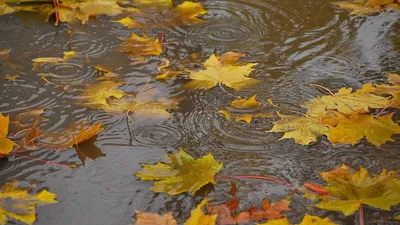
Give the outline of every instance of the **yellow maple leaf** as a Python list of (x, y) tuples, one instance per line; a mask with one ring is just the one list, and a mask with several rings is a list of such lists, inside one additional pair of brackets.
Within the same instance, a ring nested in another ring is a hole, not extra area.
[(379, 13), (380, 11), (380, 9), (379, 8), (375, 8), (370, 5), (365, 4), (365, 2), (360, 2), (340, 1), (334, 1), (336, 2), (331, 2), (331, 4), (338, 6), (342, 9), (344, 9), (352, 12), (350, 13), (353, 14), (372, 15)]
[(150, 28), (164, 26), (176, 26), (196, 24), (204, 22), (204, 20), (198, 18), (199, 15), (207, 14), (207, 10), (205, 10), (201, 3), (197, 3), (188, 1), (185, 1), (181, 4), (174, 7), (172, 1), (173, 0), (134, 0), (134, 3), (137, 5), (138, 11), (132, 15), (135, 19), (139, 19), (141, 22), (136, 21), (129, 17), (123, 19), (115, 22), (120, 23), (130, 28)]
[(216, 220), (218, 216), (217, 214), (213, 215), (205, 215), (202, 209), (207, 203), (209, 201), (206, 199), (204, 199), (195, 209), (191, 211), (191, 215), (189, 219), (183, 224), (186, 225), (215, 225)]
[(400, 108), (400, 75), (396, 74), (388, 74), (388, 82), (392, 84), (392, 85), (383, 84), (381, 85), (375, 85), (370, 91), (375, 94), (382, 95), (391, 95), (392, 97), (389, 101), (389, 105), (387, 106), (394, 108)]
[(103, 81), (99, 83), (94, 83), (87, 85), (83, 91), (82, 96), (84, 98), (80, 101), (84, 101), (84, 105), (90, 108), (98, 109), (99, 108), (108, 108), (109, 106), (108, 102), (110, 98), (114, 98), (119, 99), (124, 96), (128, 95), (128, 94), (121, 90), (117, 89), (123, 82), (115, 81)]
[(152, 189), (155, 192), (164, 192), (170, 195), (174, 195), (186, 192), (190, 192), (194, 194), (198, 190), (205, 185), (209, 183), (215, 184), (214, 176), (222, 169), (223, 164), (214, 159), (212, 155), (208, 154), (199, 159), (195, 159), (181, 149), (177, 154), (168, 154), (168, 158), (163, 162), (159, 162), (155, 165), (143, 164), (143, 169), (137, 173), (135, 175), (144, 180), (156, 180)]
[(236, 123), (237, 122), (242, 121), (246, 122), (250, 124), (254, 118), (261, 118), (272, 117), (273, 115), (269, 113), (245, 113), (239, 114), (232, 116), (231, 112), (230, 112), (226, 110), (219, 110), (218, 112), (224, 115), (228, 122), (232, 122), (232, 118), (234, 118)]
[(337, 211), (343, 212), (345, 216), (349, 216), (358, 210), (361, 204), (385, 210), (390, 210), (390, 207), (400, 203), (400, 180), (398, 176), (398, 171), (388, 171), (384, 169), (380, 174), (370, 177), (367, 171), (362, 167), (357, 171), (354, 172), (351, 168), (346, 165), (342, 165), (341, 167), (328, 172), (321, 172), (320, 174), (322, 178), (328, 185), (323, 188), (328, 191), (328, 195), (322, 195), (307, 193), (306, 197), (315, 199), (313, 195), (320, 199), (319, 203), (315, 205), (318, 208), (326, 210)]
[(120, 45), (121, 51), (127, 53), (132, 56), (146, 56), (153, 55), (157, 56), (161, 54), (162, 52), (162, 48), (157, 38), (151, 38), (149, 37), (145, 34), (141, 37), (132, 32), (132, 33), (131, 37), (127, 38), (122, 38), (123, 41), (127, 42), (126, 44)]
[[(308, 214), (306, 214), (303, 219), (301, 223), (297, 225), (335, 225), (337, 224), (332, 222), (327, 218), (321, 218), (317, 216), (313, 216)], [(260, 225), (290, 225), (289, 220), (288, 222), (287, 218), (283, 218), (281, 219), (273, 220), (269, 220), (268, 222), (261, 224), (257, 224)]]
[(387, 114), (382, 116), (378, 118), (374, 118), (373, 116), (365, 114), (361, 111), (357, 111), (350, 114), (344, 114), (339, 112), (331, 111), (336, 116), (332, 117), (328, 117), (321, 120), (321, 123), (330, 127), (329, 131), (326, 134), (330, 142), (334, 144), (340, 143), (351, 144), (356, 144), (365, 136), (368, 141), (376, 146), (380, 146), (388, 141), (394, 141), (390, 137), (394, 134), (400, 134), (400, 126), (393, 122), (392, 119), (393, 113)]
[(279, 139), (289, 139), (293, 138), (297, 144), (306, 145), (310, 144), (310, 143), (315, 141), (318, 136), (325, 134), (329, 130), (327, 126), (323, 125), (318, 118), (311, 116), (302, 117), (298, 117), (290, 115), (284, 115), (277, 112), (278, 115), (281, 119), (277, 121), (273, 122), (274, 124), (273, 128), (266, 132), (282, 132), (286, 133)]
[(225, 65), (220, 61), (216, 55), (212, 54), (209, 59), (204, 62), (205, 70), (196, 71), (190, 70), (186, 70), (186, 72), (190, 73), (189, 78), (193, 80), (185, 85), (186, 88), (193, 88), (197, 87), (205, 89), (210, 89), (215, 86), (219, 84), (223, 84), (236, 90), (239, 90), (243, 88), (248, 87), (259, 82), (260, 81), (247, 77), (254, 69), (252, 68), (258, 64), (256, 63), (248, 63), (244, 65)]
[(265, 104), (256, 100), (257, 95), (254, 95), (248, 99), (239, 99), (232, 101), (231, 105), (233, 108), (242, 109), (251, 109), (261, 107)]
[(14, 181), (7, 184), (0, 189), (0, 225), (5, 225), (10, 218), (15, 219), (30, 225), (36, 221), (36, 212), (35, 207), (37, 206), (46, 205), (50, 204), (57, 203), (56, 199), (56, 195), (48, 191), (44, 190), (34, 195), (29, 195), (28, 190), (18, 189), (18, 181)]
[(3, 155), (8, 155), (12, 150), (15, 145), (16, 147), (16, 143), (7, 138), (8, 132), (9, 120), (9, 116), (3, 116), (0, 112), (0, 156)]
[(372, 94), (371, 92), (373, 88), (372, 84), (364, 84), (362, 88), (352, 93), (352, 88), (341, 88), (338, 92), (331, 95), (324, 96), (309, 100), (303, 106), (308, 109), (307, 114), (312, 115), (318, 117), (324, 116), (327, 110), (336, 110), (342, 113), (351, 113), (361, 109), (368, 112), (369, 108), (384, 108), (390, 104), (388, 98), (383, 97)]

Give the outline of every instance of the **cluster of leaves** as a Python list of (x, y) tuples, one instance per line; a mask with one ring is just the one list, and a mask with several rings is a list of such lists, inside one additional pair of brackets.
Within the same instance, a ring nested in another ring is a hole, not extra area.
[(357, 0), (353, 1), (339, 1), (331, 2), (331, 4), (338, 6), (343, 9), (351, 11), (351, 15), (352, 14), (373, 15), (378, 13), (383, 12), (389, 9), (395, 9), (400, 10), (400, 1), (398, 0)]
[(29, 190), (20, 189), (18, 188), (19, 184), (16, 180), (7, 184), (0, 188), (0, 225), (5, 225), (10, 218), (18, 220), (30, 225), (34, 223), (36, 219), (36, 214), (35, 210), (36, 206), (40, 206), (45, 205), (56, 203), (56, 195), (46, 190), (44, 190), (34, 195), (29, 194)]
[[(310, 100), (301, 105), (308, 110), (302, 117), (277, 113), (281, 120), (274, 122), (274, 127), (268, 132), (285, 132), (284, 136), (280, 139), (288, 139), (293, 138), (297, 144), (307, 145), (317, 140), (315, 139), (322, 135), (326, 135), (332, 144), (357, 144), (364, 136), (369, 143), (379, 146), (389, 141), (393, 141), (390, 136), (400, 133), (400, 126), (396, 123), (392, 121), (393, 112), (383, 115), (383, 111), (387, 108), (400, 108), (400, 97), (400, 75), (394, 74), (388, 74), (388, 80), (391, 85), (387, 84), (382, 85), (364, 84), (362, 88), (352, 93), (352, 88), (341, 88), (336, 94), (329, 91), (331, 95), (321, 96)], [(375, 116), (368, 113), (370, 109), (383, 109)]]
[[(367, 171), (362, 166), (359, 171), (354, 171), (345, 164), (340, 167), (320, 174), (327, 184), (324, 188), (315, 184), (306, 183), (303, 187), (294, 189), (293, 194), (298, 190), (304, 193), (304, 197), (318, 202), (315, 207), (325, 210), (343, 212), (345, 216), (352, 215), (364, 205), (386, 210), (400, 203), (400, 182), (398, 171), (391, 171), (383, 170), (380, 174), (370, 177)], [(208, 183), (216, 184), (214, 178), (223, 166), (209, 154), (199, 159), (194, 159), (181, 149), (177, 154), (168, 154), (166, 161), (152, 165), (144, 164), (144, 168), (135, 175), (144, 180), (156, 180), (152, 189), (153, 191), (166, 193), (172, 195), (188, 192), (194, 193)], [(261, 225), (289, 224), (283, 212), (290, 210), (290, 201), (293, 195), (276, 202), (270, 203), (267, 198), (262, 201), (262, 207), (253, 206), (249, 210), (236, 213), (239, 203), (239, 199), (236, 194), (236, 185), (232, 181), (230, 190), (231, 199), (223, 204), (215, 205), (208, 204), (206, 199), (192, 212), (189, 221), (194, 222), (184, 224), (220, 224), (224, 225), (233, 224), (242, 224), (252, 222), (269, 221)], [(154, 224), (177, 224), (171, 214), (161, 215), (137, 211), (137, 224), (143, 225)], [(336, 224), (326, 219), (313, 216), (306, 214), (301, 224), (322, 224), (331, 225)], [(204, 206), (209, 215), (205, 215), (202, 209)]]

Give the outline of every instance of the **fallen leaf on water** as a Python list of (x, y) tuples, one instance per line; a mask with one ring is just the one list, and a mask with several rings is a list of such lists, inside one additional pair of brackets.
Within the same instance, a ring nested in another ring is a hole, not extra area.
[(361, 167), (359, 171), (354, 171), (346, 165), (342, 165), (341, 167), (328, 172), (321, 172), (320, 174), (322, 178), (328, 185), (323, 188), (328, 191), (328, 195), (321, 195), (302, 189), (306, 193), (305, 197), (313, 199), (320, 199), (319, 203), (315, 205), (318, 208), (326, 210), (337, 211), (343, 212), (345, 216), (349, 216), (358, 210), (361, 204), (385, 210), (390, 210), (391, 206), (397, 205), (400, 201), (400, 181), (397, 170), (393, 171), (388, 171), (384, 169), (381, 173), (371, 177), (369, 176), (368, 171)]
[(5, 74), (4, 79), (11, 81), (16, 81), (16, 78), (20, 77), (19, 76), (19, 74), (15, 75), (6, 75)]
[(228, 122), (232, 122), (232, 118), (233, 120), (234, 118), (235, 122), (243, 121), (246, 122), (250, 124), (253, 120), (255, 118), (265, 118), (272, 117), (274, 116), (270, 113), (256, 113), (258, 112), (252, 113), (235, 113), (233, 116), (232, 113), (230, 111), (224, 110), (219, 110), (218, 112), (224, 115)]
[(278, 111), (277, 113), (280, 118), (280, 120), (273, 122), (274, 125), (272, 129), (266, 132), (282, 132), (286, 133), (279, 140), (285, 139), (289, 139), (293, 138), (296, 144), (307, 145), (317, 140), (316, 138), (328, 132), (329, 128), (321, 123), (319, 119), (312, 116), (297, 117), (297, 116), (288, 115), (280, 114)]
[(36, 207), (39, 206), (57, 203), (56, 199), (56, 195), (46, 190), (44, 190), (34, 195), (29, 195), (28, 190), (18, 189), (19, 184), (16, 180), (1, 187), (0, 192), (0, 225), (5, 225), (11, 219), (15, 219), (30, 225), (36, 221)]
[(380, 95), (391, 95), (392, 97), (389, 101), (389, 102), (388, 106), (394, 108), (400, 108), (400, 75), (396, 74), (390, 74), (389, 72), (388, 77), (388, 82), (393, 85), (389, 85), (385, 84), (379, 85), (375, 85), (370, 91), (375, 94)]
[(136, 34), (132, 32), (132, 33), (131, 37), (127, 38), (122, 38), (120, 39), (128, 43), (120, 45), (121, 51), (127, 53), (131, 56), (148, 56), (152, 55), (157, 56), (161, 54), (162, 52), (162, 48), (157, 38), (152, 38), (148, 37), (145, 33), (142, 38)]
[(333, 117), (325, 118), (321, 120), (321, 123), (330, 127), (330, 129), (326, 133), (330, 142), (334, 144), (340, 143), (349, 144), (353, 145), (357, 143), (364, 137), (366, 137), (367, 141), (377, 146), (384, 144), (389, 141), (395, 141), (390, 137), (394, 134), (400, 134), (400, 126), (393, 122), (392, 119), (393, 113), (387, 114), (377, 118), (373, 116), (365, 114), (361, 111), (357, 111), (350, 114), (345, 114), (338, 112), (332, 111)]
[(206, 184), (210, 183), (215, 184), (214, 176), (222, 169), (223, 164), (214, 159), (210, 153), (198, 159), (195, 159), (181, 149), (177, 154), (168, 154), (168, 159), (162, 162), (158, 162), (156, 165), (143, 164), (143, 169), (135, 174), (137, 176), (143, 180), (156, 180), (152, 189), (155, 192), (164, 192), (170, 195), (174, 195), (186, 192), (194, 193)]
[(202, 209), (207, 203), (207, 201), (209, 200), (205, 199), (197, 206), (197, 208), (191, 211), (191, 215), (188, 220), (183, 224), (186, 225), (215, 225), (215, 222), (217, 218), (217, 215), (205, 215)]
[[(173, 217), (171, 213), (170, 213), (163, 215), (142, 212), (137, 210), (136, 221), (135, 225), (176, 225), (177, 223), (175, 219)], [(215, 221), (217, 217), (217, 215), (205, 215), (202, 209), (207, 203), (207, 199), (204, 199), (195, 209), (191, 211), (191, 214), (189, 218), (184, 224), (185, 225), (215, 225)]]
[(248, 99), (240, 99), (232, 101), (231, 105), (233, 108), (242, 109), (251, 109), (261, 107), (265, 104), (256, 100), (257, 95), (254, 95)]
[(177, 225), (177, 223), (175, 219), (173, 217), (171, 213), (166, 214), (162, 215), (152, 213), (148, 213), (140, 211), (136, 211), (136, 221), (135, 225)]
[[(10, 49), (5, 49), (7, 50), (0, 50), (0, 60), (8, 60), (9, 54), (11, 51)], [(0, 16), (1, 14), (1, 2), (0, 4)]]
[[(327, 218), (321, 218), (317, 216), (312, 216), (308, 214), (306, 214), (303, 219), (301, 223), (297, 225), (335, 225), (337, 224), (332, 222)], [(281, 219), (275, 220), (271, 220), (267, 222), (262, 224), (257, 224), (260, 225), (290, 225), (289, 220), (288, 222), (287, 218), (283, 218)]]
[(400, 215), (396, 215), (398, 216), (394, 216), (393, 219), (399, 221), (400, 221)]
[(231, 182), (231, 189), (230, 194), (232, 197), (232, 199), (225, 203), (218, 205), (213, 205), (207, 204), (207, 209), (210, 213), (218, 215), (217, 219), (217, 223), (220, 224), (233, 224), (237, 223), (234, 220), (233, 215), (236, 210), (237, 209), (239, 204), (239, 200), (237, 196), (236, 195), (236, 184), (233, 182)]
[(19, 146), (17, 149), (17, 151), (25, 151), (34, 150), (40, 148), (35, 144), (42, 132), (43, 131), (37, 128), (36, 128), (40, 120), (38, 119), (37, 119), (30, 129), (26, 132), (26, 133), (22, 138), (18, 144)]
[(40, 58), (36, 58), (32, 60), (33, 64), (33, 69), (34, 71), (38, 71), (41, 65), (44, 64), (48, 63), (49, 64), (58, 64), (64, 62), (64, 60), (63, 58), (53, 57), (44, 57)]
[(62, 53), (64, 54), (64, 55), (63, 59), (66, 60), (70, 59), (76, 56), (76, 52), (74, 51), (70, 51)]
[(367, 5), (363, 2), (358, 2), (340, 1), (334, 1), (336, 2), (331, 2), (331, 4), (338, 6), (342, 9), (343, 9), (353, 12), (350, 14), (374, 15), (380, 12), (380, 10), (379, 8), (375, 8), (370, 5)]
[(108, 102), (110, 98), (114, 98), (119, 99), (124, 96), (128, 95), (128, 94), (121, 90), (117, 89), (120, 85), (124, 83), (125, 82), (119, 81), (102, 81), (98, 83), (93, 83), (86, 86), (83, 91), (82, 96), (81, 102), (84, 102), (84, 106), (95, 109), (102, 108), (107, 108), (110, 106)]
[[(172, 1), (173, 0), (134, 0), (134, 3), (137, 5), (138, 11), (132, 15), (133, 19), (130, 17), (126, 17), (123, 19), (115, 22), (121, 23), (129, 28), (151, 28), (165, 26), (177, 26), (197, 24), (205, 21), (197, 17), (200, 15), (207, 14), (207, 10), (205, 10), (201, 3), (197, 3), (188, 1), (185, 1), (181, 4), (174, 7)], [(135, 19), (139, 21), (133, 20)]]
[(13, 147), (17, 145), (17, 144), (7, 138), (8, 132), (9, 120), (9, 116), (6, 117), (4, 116), (0, 113), (0, 158), (2, 154), (3, 155), (7, 155), (12, 151)]
[(307, 114), (315, 116), (321, 118), (320, 115), (324, 115), (326, 112), (326, 110), (336, 110), (342, 113), (351, 113), (357, 110), (361, 109), (368, 113), (369, 108), (384, 108), (390, 104), (388, 98), (383, 97), (372, 94), (371, 92), (373, 89), (373, 85), (369, 83), (370, 84), (364, 84), (362, 88), (352, 93), (352, 88), (342, 88), (336, 93), (332, 95), (328, 95), (309, 100), (303, 106), (308, 109)]
[(252, 86), (260, 81), (247, 77), (254, 69), (252, 68), (258, 64), (256, 63), (247, 63), (243, 65), (229, 64), (227, 65), (222, 63), (216, 55), (212, 54), (209, 59), (204, 62), (205, 69), (197, 71), (191, 70), (186, 70), (186, 72), (190, 73), (189, 78), (193, 80), (185, 85), (186, 88), (197, 88), (210, 89), (219, 84), (223, 84), (236, 90), (239, 90), (243, 88)]

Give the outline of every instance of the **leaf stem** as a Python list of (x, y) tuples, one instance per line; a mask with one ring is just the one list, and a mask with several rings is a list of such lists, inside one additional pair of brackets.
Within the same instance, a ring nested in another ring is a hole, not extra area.
[(271, 99), (268, 99), (267, 102), (268, 103), (272, 105), (273, 107), (286, 111), (302, 115), (306, 117), (309, 117), (310, 115), (296, 111), (284, 108), (274, 104)]
[(364, 225), (364, 219), (363, 216), (364, 218), (363, 211), (363, 204), (360, 204), (359, 211), (359, 225)]
[(44, 163), (48, 163), (54, 165), (65, 167), (71, 169), (77, 167), (74, 165), (70, 165), (58, 163), (46, 160), (39, 159), (34, 157), (22, 155), (14, 152), (11, 152), (10, 155), (12, 155), (17, 156), (22, 158), (36, 161)]
[(58, 26), (59, 24), (59, 14), (58, 9), (59, 3), (58, 5), (58, 0), (53, 0), (53, 1), (55, 12), (56, 19), (55, 26)]
[(237, 99), (241, 98), (240, 97), (232, 94), (225, 90), (222, 85), (221, 82), (218, 82), (219, 87), (227, 94)]
[(41, 78), (46, 82), (50, 84), (56, 86), (61, 87), (65, 90), (63, 91), (66, 91), (69, 89), (67, 87), (59, 84), (54, 83), (48, 80), (43, 76)]

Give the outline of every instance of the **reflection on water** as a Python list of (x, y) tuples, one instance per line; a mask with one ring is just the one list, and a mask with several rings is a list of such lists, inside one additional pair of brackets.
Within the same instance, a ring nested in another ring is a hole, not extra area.
[[(122, 18), (102, 17), (86, 25), (70, 27), (64, 24), (57, 28), (48, 23), (43, 25), (35, 21), (22, 21), (15, 15), (0, 16), (0, 49), (12, 49), (12, 65), (0, 63), (0, 75), (22, 73), (14, 82), (0, 78), (0, 112), (14, 117), (28, 110), (46, 108), (41, 125), (43, 130), (56, 131), (65, 128), (73, 121), (84, 120), (103, 123), (107, 129), (99, 135), (96, 143), (107, 156), (93, 161), (88, 160), (85, 167), (79, 167), (73, 170), (11, 156), (7, 159), (0, 159), (0, 186), (13, 179), (39, 181), (39, 187), (48, 188), (59, 196), (60, 204), (38, 208), (38, 225), (69, 225), (73, 224), (118, 225), (130, 224), (136, 210), (164, 213), (171, 211), (180, 223), (184, 221), (201, 198), (184, 194), (172, 197), (151, 192), (149, 182), (140, 182), (130, 174), (141, 168), (140, 162), (155, 163), (167, 153), (181, 147), (194, 156), (201, 156), (210, 152), (225, 165), (221, 173), (225, 175), (255, 175), (274, 176), (295, 184), (320, 181), (319, 172), (329, 170), (346, 162), (354, 168), (362, 165), (372, 172), (379, 172), (382, 168), (393, 169), (398, 168), (400, 156), (395, 150), (400, 149), (400, 138), (379, 148), (363, 142), (355, 146), (339, 145), (334, 147), (323, 138), (308, 147), (295, 145), (293, 140), (278, 141), (280, 134), (264, 132), (271, 128), (273, 118), (258, 118), (250, 124), (244, 122), (230, 123), (216, 111), (227, 106), (234, 98), (218, 88), (207, 90), (181, 90), (184, 79), (178, 79), (169, 83), (156, 82), (153, 78), (160, 61), (160, 57), (148, 57), (145, 62), (132, 60), (117, 50), (122, 37), (129, 37), (131, 30), (111, 21)], [(229, 50), (247, 53), (244, 61), (260, 63), (252, 77), (263, 81), (251, 88), (234, 93), (246, 98), (256, 94), (260, 100), (272, 99), (296, 105), (322, 93), (305, 82), (319, 83), (333, 90), (345, 87), (359, 88), (363, 83), (385, 81), (384, 71), (400, 72), (399, 55), (400, 45), (399, 12), (390, 12), (367, 18), (349, 17), (347, 12), (335, 9), (325, 0), (298, 1), (258, 0), (203, 0), (203, 4), (209, 13), (203, 17), (207, 22), (192, 26), (156, 28), (144, 31), (151, 37), (161, 37), (161, 31), (165, 32), (167, 44), (163, 57), (179, 64), (189, 61), (192, 53), (201, 54), (200, 62), (204, 62), (211, 53), (219, 54)], [(123, 116), (82, 108), (75, 104), (83, 85), (94, 82), (98, 76), (94, 65), (102, 65), (111, 69), (128, 83), (121, 88), (126, 92), (133, 93), (148, 82), (161, 91), (163, 97), (184, 97), (171, 119), (136, 119), (129, 125)], [(285, 188), (272, 183), (257, 181), (237, 181), (243, 210), (265, 198), (278, 199), (288, 194)], [(68, 51), (67, 32), (70, 28), (73, 32), (71, 48), (83, 57), (59, 64), (45, 64), (40, 67), (41, 71), (33, 71), (31, 61), (35, 57), (62, 57), (62, 52)], [(305, 200), (295, 199), (290, 218), (302, 217), (306, 211), (313, 214), (327, 216), (340, 224), (354, 224), (357, 218), (353, 216), (346, 218), (336, 213), (320, 211), (306, 206)], [(28, 153), (29, 156), (61, 163), (80, 163), (76, 153), (73, 149), (60, 152), (43, 150)], [(229, 190), (229, 180), (219, 179), (214, 195), (221, 196)], [(68, 85), (70, 90), (65, 91), (40, 79), (44, 72), (52, 82)], [(376, 210), (366, 211), (366, 220), (372, 221), (382, 215), (392, 215)], [(275, 112), (274, 108), (266, 108), (265, 112)], [(12, 127), (11, 133), (19, 130)]]

